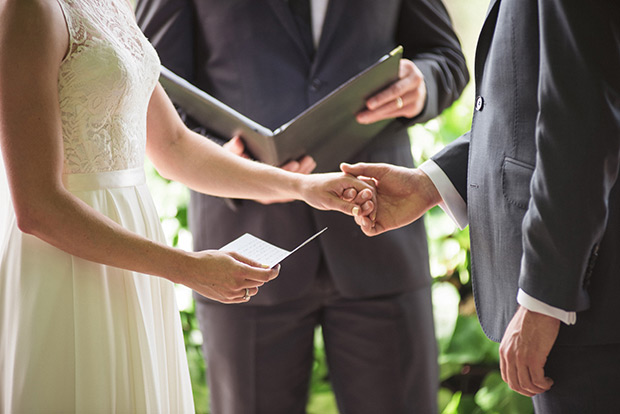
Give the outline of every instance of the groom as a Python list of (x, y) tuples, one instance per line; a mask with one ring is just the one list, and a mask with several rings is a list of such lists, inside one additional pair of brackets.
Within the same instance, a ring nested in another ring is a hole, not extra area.
[(500, 351), (502, 376), (512, 389), (532, 397), (537, 413), (616, 413), (620, 404), (620, 185), (620, 4), (612, 1), (512, 0), (492, 0), (479, 40), (476, 56), (476, 99), (472, 130), (416, 170), (377, 164), (342, 165), (344, 172), (375, 178), (379, 194), (377, 220), (374, 226), (366, 220), (358, 220), (367, 234), (374, 235), (406, 224), (438, 203), (462, 226), (470, 226), (473, 282), (478, 315), (484, 331), (492, 340), (501, 341)]

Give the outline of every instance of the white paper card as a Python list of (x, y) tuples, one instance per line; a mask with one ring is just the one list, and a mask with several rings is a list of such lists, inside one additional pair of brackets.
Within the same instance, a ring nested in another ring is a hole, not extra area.
[(235, 240), (222, 247), (220, 251), (234, 252), (269, 267), (273, 267), (327, 230), (327, 226), (291, 251), (280, 248), (248, 233), (246, 233)]

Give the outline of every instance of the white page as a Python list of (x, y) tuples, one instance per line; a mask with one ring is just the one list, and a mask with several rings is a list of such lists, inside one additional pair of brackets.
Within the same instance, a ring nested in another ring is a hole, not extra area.
[(275, 266), (287, 257), (323, 233), (327, 228), (324, 229), (315, 234), (291, 251), (280, 248), (248, 233), (246, 233), (235, 240), (220, 248), (220, 251), (235, 252), (243, 256), (266, 266), (270, 268)]

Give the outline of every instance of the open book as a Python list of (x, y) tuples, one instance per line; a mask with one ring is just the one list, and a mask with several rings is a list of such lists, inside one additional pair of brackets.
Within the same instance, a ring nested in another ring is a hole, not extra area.
[(227, 140), (239, 134), (245, 143), (247, 151), (256, 159), (269, 164), (278, 166), (307, 154), (311, 155), (317, 163), (317, 172), (338, 170), (339, 163), (347, 160), (361, 149), (391, 121), (385, 120), (369, 125), (360, 125), (354, 116), (363, 109), (368, 98), (397, 80), (400, 61), (403, 49), (399, 46), (372, 65), (347, 81), (290, 121), (273, 131), (241, 114), (162, 66), (160, 81), (173, 102), (206, 128), (209, 134), (222, 139)]

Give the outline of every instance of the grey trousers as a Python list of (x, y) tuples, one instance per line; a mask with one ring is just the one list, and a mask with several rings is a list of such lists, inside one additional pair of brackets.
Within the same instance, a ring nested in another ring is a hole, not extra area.
[(318, 278), (312, 290), (301, 299), (270, 306), (234, 305), (197, 301), (197, 314), (204, 339), (203, 349), (207, 366), (212, 412), (218, 414), (304, 414), (308, 396), (309, 380), (313, 362), (313, 340), (316, 325), (322, 326), (330, 377), (340, 414), (414, 414), (432, 414), (437, 412), (438, 369), (432, 312), (430, 287), (394, 295), (365, 299), (345, 299), (336, 292), (327, 276)]
[(609, 344), (607, 345), (572, 346), (556, 346), (552, 349), (545, 366), (545, 375), (554, 380), (554, 384), (550, 390), (532, 398), (536, 414), (581, 414), (620, 413), (620, 344)]

